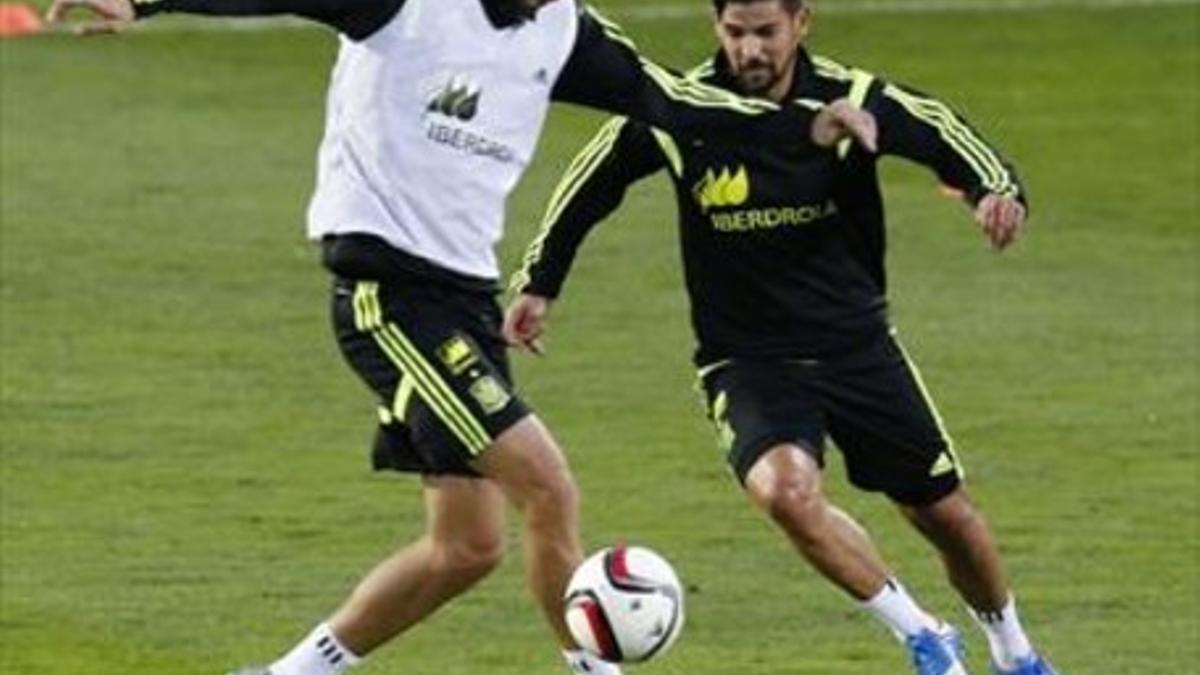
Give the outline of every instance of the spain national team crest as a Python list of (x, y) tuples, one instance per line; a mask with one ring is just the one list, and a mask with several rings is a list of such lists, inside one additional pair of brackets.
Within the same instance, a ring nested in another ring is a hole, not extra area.
[(478, 358), (466, 340), (461, 337), (456, 336), (441, 344), (437, 349), (438, 356), (453, 375), (459, 375), (471, 366), (478, 362)]
[(484, 375), (470, 385), (469, 392), (479, 404), (486, 414), (493, 414), (503, 409), (511, 401), (511, 396), (497, 380), (490, 375)]

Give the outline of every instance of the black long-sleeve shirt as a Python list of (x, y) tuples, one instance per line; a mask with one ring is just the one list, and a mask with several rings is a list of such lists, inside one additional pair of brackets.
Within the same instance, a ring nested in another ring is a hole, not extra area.
[[(719, 136), (743, 142), (757, 142), (767, 138), (789, 137), (813, 150), (809, 135), (815, 108), (803, 105), (778, 106), (767, 101), (746, 98), (688, 79), (641, 56), (635, 44), (616, 25), (593, 10), (581, 5), (576, 39), (568, 59), (551, 90), (551, 99), (629, 116), (684, 136)], [(135, 13), (139, 19), (165, 12), (174, 12), (221, 16), (255, 16), (289, 14), (307, 18), (330, 26), (352, 40), (363, 41), (390, 22), (405, 5), (406, 0), (135, 0)], [(491, 23), (499, 30), (515, 27), (533, 17), (514, 0), (479, 0)]]
[[(668, 170), (677, 196), (680, 238), (699, 366), (734, 357), (819, 357), (851, 349), (886, 330), (885, 220), (874, 155), (847, 145), (838, 153), (812, 154), (787, 137), (760, 145), (681, 139), (645, 124), (615, 118), (605, 125), (568, 171), (548, 207), (541, 234), (528, 248), (524, 268), (514, 277), (513, 286), (524, 292), (556, 298), (586, 234), (620, 204), (629, 185), (659, 170)], [(1011, 167), (967, 123), (936, 99), (825, 59), (800, 53), (790, 98), (827, 102), (847, 95), (875, 115), (880, 126), (880, 155), (898, 155), (932, 168), (946, 185), (959, 189), (972, 204), (990, 192), (1024, 199), (1023, 190)], [(724, 88), (736, 86), (721, 55), (693, 73), (693, 77)]]

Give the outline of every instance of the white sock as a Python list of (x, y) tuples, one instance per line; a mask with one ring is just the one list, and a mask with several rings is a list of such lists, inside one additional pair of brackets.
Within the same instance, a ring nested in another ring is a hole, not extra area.
[(917, 634), (926, 629), (938, 630), (943, 626), (941, 622), (921, 609), (908, 594), (900, 583), (894, 579), (888, 579), (882, 589), (873, 597), (861, 603), (861, 606), (869, 611), (887, 626), (902, 643), (907, 637)]
[(361, 660), (340, 643), (327, 623), (322, 623), (289, 652), (269, 667), (270, 675), (337, 675), (346, 671)]
[(604, 661), (584, 650), (578, 649), (576, 650), (564, 650), (563, 655), (571, 669), (572, 673), (591, 675), (622, 675), (620, 668), (614, 664)]
[(1033, 654), (1033, 648), (1019, 621), (1014, 598), (1010, 595), (1005, 606), (998, 611), (982, 612), (973, 609), (969, 611), (986, 634), (994, 661), (1002, 668), (1013, 668), (1018, 660), (1028, 657)]

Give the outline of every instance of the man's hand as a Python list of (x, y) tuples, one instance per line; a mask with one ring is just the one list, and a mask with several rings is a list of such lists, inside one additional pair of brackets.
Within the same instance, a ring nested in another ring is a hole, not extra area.
[(851, 138), (871, 153), (877, 152), (878, 127), (874, 116), (852, 104), (849, 100), (843, 98), (833, 101), (820, 110), (814, 119), (811, 132), (813, 142), (820, 147), (835, 147), (842, 139)]
[(80, 35), (91, 35), (117, 32), (131, 24), (135, 19), (135, 15), (132, 0), (54, 0), (46, 15), (47, 21), (53, 24), (59, 24), (64, 22), (68, 13), (77, 8), (84, 9), (100, 19), (81, 23), (73, 29)]
[(1016, 198), (994, 194), (989, 194), (982, 198), (976, 207), (974, 216), (991, 245), (995, 250), (1003, 250), (1016, 241), (1024, 229), (1026, 214), (1025, 208)]
[(534, 354), (540, 356), (545, 352), (540, 338), (544, 330), (544, 324), (552, 302), (550, 299), (532, 294), (522, 293), (507, 307), (503, 325), (503, 335), (510, 345), (524, 347)]

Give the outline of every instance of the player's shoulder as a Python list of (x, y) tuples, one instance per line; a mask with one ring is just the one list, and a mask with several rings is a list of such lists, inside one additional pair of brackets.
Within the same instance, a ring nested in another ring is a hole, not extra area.
[(846, 81), (852, 79), (855, 66), (849, 64), (824, 54), (814, 53), (810, 53), (809, 58), (813, 68), (814, 75), (827, 79)]
[[(688, 81), (714, 86), (720, 86), (715, 57), (709, 57), (691, 68), (683, 72), (683, 78)], [(625, 120), (618, 129), (628, 128), (634, 133), (652, 133), (656, 136), (664, 136), (666, 133), (641, 121), (623, 118)]]
[(807, 88), (818, 98), (829, 100), (847, 96), (864, 98), (868, 91), (884, 82), (877, 75), (870, 71), (821, 54), (809, 54), (811, 66), (811, 79)]
[(709, 57), (692, 68), (685, 73), (685, 78), (694, 81), (702, 82), (706, 84), (713, 84), (717, 75), (717, 71), (714, 57)]
[(841, 61), (822, 54), (813, 54), (809, 56), (812, 66), (812, 72), (816, 78), (832, 82), (851, 83), (862, 78), (876, 78), (874, 74), (867, 70)]

